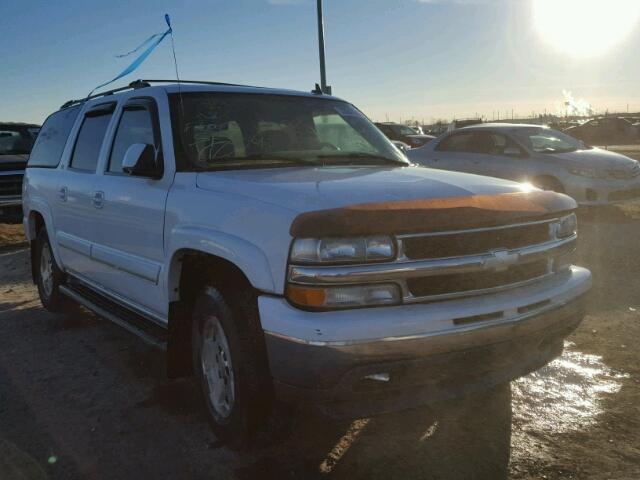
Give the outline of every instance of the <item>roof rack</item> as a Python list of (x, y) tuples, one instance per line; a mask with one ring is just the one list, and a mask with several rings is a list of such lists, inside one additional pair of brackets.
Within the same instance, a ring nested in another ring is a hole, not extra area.
[(167, 83), (190, 84), (200, 84), (224, 86), (232, 86), (256, 88), (266, 88), (264, 87), (229, 83), (206, 81), (184, 80), (179, 80), (172, 79), (168, 80), (158, 79), (138, 79), (125, 86), (109, 90), (88, 96), (82, 99), (70, 100), (64, 103), (60, 108), (64, 109), (77, 104), (81, 104), (91, 99), (99, 97), (111, 95), (118, 92), (131, 89), (136, 89), (150, 87), (152, 83)]

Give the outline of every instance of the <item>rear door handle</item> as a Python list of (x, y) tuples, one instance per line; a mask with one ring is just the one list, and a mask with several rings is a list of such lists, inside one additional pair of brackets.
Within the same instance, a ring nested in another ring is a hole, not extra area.
[(61, 201), (66, 202), (67, 200), (68, 192), (68, 188), (65, 186), (64, 186), (60, 188), (58, 192), (58, 195)]
[(92, 200), (94, 207), (99, 209), (103, 207), (104, 201), (104, 192), (100, 191), (97, 191), (93, 193)]

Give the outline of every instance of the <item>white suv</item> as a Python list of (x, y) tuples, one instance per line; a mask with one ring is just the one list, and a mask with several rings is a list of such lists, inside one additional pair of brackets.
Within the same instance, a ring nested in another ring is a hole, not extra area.
[(561, 351), (563, 338), (582, 320), (590, 271), (571, 265), (576, 239), (575, 201), (566, 196), (499, 179), (414, 167), (356, 107), (342, 100), (322, 94), (196, 82), (173, 85), (138, 80), (128, 87), (67, 104), (46, 120), (30, 158), (24, 183), (24, 226), (32, 248), (33, 275), (44, 307), (57, 313), (77, 302), (167, 351), (169, 376), (194, 374), (200, 383), (214, 430), (232, 446), (243, 447), (269, 412), (274, 399), (309, 403), (336, 417), (356, 417), (412, 407), (504, 383), (542, 366)]

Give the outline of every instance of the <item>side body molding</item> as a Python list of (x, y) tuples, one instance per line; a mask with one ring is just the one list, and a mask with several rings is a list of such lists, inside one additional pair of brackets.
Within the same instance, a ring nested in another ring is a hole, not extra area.
[(180, 280), (181, 262), (180, 264), (181, 251), (187, 250), (193, 250), (217, 256), (234, 264), (243, 272), (254, 288), (266, 292), (275, 292), (275, 286), (268, 260), (263, 251), (257, 246), (241, 238), (203, 226), (178, 226), (173, 228), (168, 236), (170, 242), (167, 248), (168, 258), (170, 258), (169, 268), (163, 272), (165, 284), (169, 294), (169, 301), (177, 300), (177, 288)]

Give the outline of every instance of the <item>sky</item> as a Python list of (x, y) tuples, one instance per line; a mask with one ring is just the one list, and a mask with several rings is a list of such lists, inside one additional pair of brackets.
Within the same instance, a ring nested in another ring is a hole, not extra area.
[[(563, 111), (564, 93), (589, 103), (596, 111), (640, 111), (640, 56), (640, 0), (324, 0), (327, 76), (334, 94), (355, 104), (374, 120), (418, 120), (427, 123), (439, 118), (450, 119), (484, 115), (487, 119)], [(124, 69), (131, 59), (114, 57), (132, 49), (150, 35), (165, 30), (164, 13), (170, 13), (174, 29), (175, 47), (181, 78), (310, 90), (319, 79), (315, 0), (114, 0), (95, 2), (91, 0), (28, 1), (4, 0), (0, 1), (0, 36), (4, 39), (0, 55), (0, 121), (40, 122), (67, 100), (83, 96)], [(167, 38), (137, 71), (112, 85), (118, 87), (138, 78), (176, 78), (170, 44)]]

